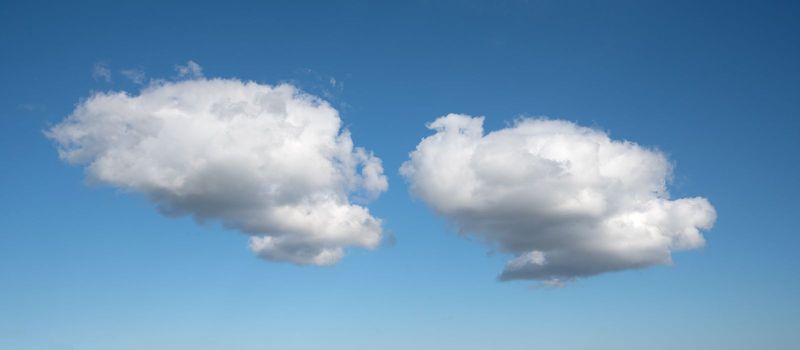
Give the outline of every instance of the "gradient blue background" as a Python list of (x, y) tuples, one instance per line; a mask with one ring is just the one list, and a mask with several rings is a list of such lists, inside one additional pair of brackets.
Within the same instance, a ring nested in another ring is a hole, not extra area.
[[(755, 1), (608, 1), (511, 1), (500, 4), (453, 1), (354, 2), (344, 3), (286, 1), (271, 3), (137, 2), (46, 2), (0, 1), (0, 333), (0, 349), (193, 349), (790, 349), (800, 342), (800, 273), (797, 184), (800, 144), (800, 8), (797, 2)], [(201, 64), (209, 77), (235, 77), (267, 83), (292, 82), (312, 93), (326, 96), (339, 110), (356, 143), (374, 151), (384, 162), (391, 189), (370, 207), (398, 243), (372, 251), (354, 250), (333, 268), (300, 267), (257, 260), (246, 248), (246, 236), (208, 225), (162, 217), (140, 196), (84, 186), (82, 169), (63, 164), (42, 131), (63, 118), (92, 91), (139, 89), (121, 76), (118, 70), (137, 67), (156, 79), (174, 76), (173, 66), (191, 59)], [(449, 112), (487, 116), (487, 129), (494, 130), (521, 115), (558, 117), (610, 131), (611, 136), (661, 148), (677, 164), (672, 196), (706, 196), (720, 213), (704, 249), (674, 254), (675, 266), (608, 274), (578, 281), (560, 289), (534, 289), (529, 282), (500, 283), (495, 280), (507, 257), (489, 254), (481, 243), (460, 238), (419, 201), (411, 200), (397, 169), (421, 138), (429, 134), (423, 124)], [(112, 83), (92, 79), (92, 66), (104, 61), (114, 74)], [(331, 76), (344, 85), (330, 86)]]

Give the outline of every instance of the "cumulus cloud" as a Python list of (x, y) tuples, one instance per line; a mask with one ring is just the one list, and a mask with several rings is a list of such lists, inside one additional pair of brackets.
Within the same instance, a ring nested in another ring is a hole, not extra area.
[(412, 193), (426, 202), (435, 212), (444, 217), (462, 233), (477, 236), (496, 249), (514, 255), (500, 275), (500, 280), (529, 279), (544, 281), (548, 285), (560, 285), (563, 281), (613, 271), (670, 264), (672, 251), (698, 248), (704, 245), (703, 231), (712, 227), (717, 214), (709, 201), (702, 197), (670, 199), (667, 186), (672, 170), (671, 164), (661, 152), (626, 141), (613, 140), (603, 131), (579, 126), (568, 121), (541, 119), (519, 119), (510, 127), (484, 134), (482, 118), (451, 114), (436, 120), (427, 126), (436, 133), (421, 141), (400, 170), (409, 182)]
[(92, 75), (93, 79), (99, 81), (101, 80), (108, 83), (112, 82), (112, 75), (111, 71), (106, 63), (102, 62), (97, 62), (93, 67)]
[(290, 85), (273, 86), (230, 79), (199, 79), (200, 69), (189, 62), (187, 74), (196, 78), (177, 82), (162, 82), (151, 84), (136, 95), (120, 92), (97, 93), (80, 103), (66, 119), (45, 133), (58, 144), (60, 157), (68, 163), (85, 166), (89, 181), (143, 194), (153, 202), (159, 211), (169, 216), (193, 216), (196, 220), (221, 222), (224, 226), (250, 235), (250, 249), (264, 259), (300, 264), (329, 265), (341, 260), (347, 247), (375, 248), (380, 242), (382, 233), (381, 220), (372, 216), (366, 207), (352, 203), (351, 196), (374, 198), (388, 189), (380, 160), (367, 150), (354, 146), (349, 131), (341, 129), (339, 113), (327, 103)]

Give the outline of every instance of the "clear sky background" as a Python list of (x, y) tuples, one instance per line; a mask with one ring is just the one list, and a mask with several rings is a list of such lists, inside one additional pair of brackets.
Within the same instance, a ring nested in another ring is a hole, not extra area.
[[(755, 349), (788, 349), (800, 342), (800, 292), (797, 182), (800, 144), (800, 6), (790, 1), (705, 2), (691, 1), (510, 1), (499, 4), (454, 1), (352, 2), (345, 3), (288, 1), (270, 3), (72, 2), (1, 1), (0, 12), (0, 349), (390, 349)], [(63, 119), (93, 91), (140, 89), (120, 72), (136, 68), (151, 78), (175, 77), (174, 66), (192, 60), (201, 64), (207, 77), (229, 77), (268, 83), (290, 82), (333, 103), (357, 145), (373, 150), (383, 161), (390, 189), (368, 207), (397, 241), (372, 251), (353, 248), (337, 266), (324, 268), (265, 262), (246, 250), (247, 237), (215, 225), (162, 217), (144, 198), (107, 187), (85, 187), (83, 169), (63, 163), (43, 131)], [(421, 139), (431, 134), (424, 124), (450, 112), (486, 116), (486, 130), (497, 130), (521, 115), (560, 118), (608, 131), (612, 137), (662, 149), (676, 165), (671, 191), (673, 197), (704, 196), (714, 205), (719, 215), (703, 249), (674, 253), (674, 265), (614, 273), (581, 279), (557, 289), (531, 288), (531, 281), (498, 282), (496, 278), (509, 256), (489, 253), (485, 245), (459, 236), (419, 200), (412, 200), (398, 169)], [(98, 65), (109, 68), (110, 80), (92, 73)]]

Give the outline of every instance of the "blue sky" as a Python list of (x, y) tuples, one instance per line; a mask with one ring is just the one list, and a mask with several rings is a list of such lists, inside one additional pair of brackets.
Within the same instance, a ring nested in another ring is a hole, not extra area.
[[(502, 3), (416, 1), (381, 4), (365, 2), (193, 3), (4, 3), (0, 4), (0, 71), (4, 80), (0, 88), (0, 180), (0, 349), (347, 349), (356, 348), (563, 349), (606, 348), (629, 349), (723, 349), (788, 348), (797, 343), (800, 315), (796, 217), (800, 96), (799, 6), (790, 2), (510, 2)], [(165, 218), (143, 196), (104, 186), (85, 186), (84, 169), (60, 161), (54, 142), (43, 135), (95, 91), (118, 90), (136, 93), (141, 89), (120, 72), (134, 68), (150, 78), (175, 78), (175, 64), (199, 63), (207, 77), (235, 78), (269, 84), (289, 82), (332, 103), (356, 144), (374, 152), (382, 161), (390, 188), (367, 207), (396, 241), (373, 250), (352, 249), (333, 267), (299, 266), (260, 260), (247, 250), (247, 237), (212, 223), (201, 225), (188, 218)], [(477, 238), (463, 238), (421, 199), (409, 197), (408, 181), (397, 171), (421, 139), (434, 133), (424, 125), (450, 112), (484, 117), (487, 132), (504, 128), (521, 116), (548, 116), (603, 130), (611, 136), (663, 151), (675, 165), (671, 197), (708, 197), (718, 214), (715, 226), (705, 234), (706, 247), (672, 254), (674, 264), (609, 273), (574, 281), (559, 289), (532, 288), (533, 281), (498, 282), (496, 278), (510, 256), (493, 252)], [(94, 73), (97, 67), (107, 67), (111, 81)]]

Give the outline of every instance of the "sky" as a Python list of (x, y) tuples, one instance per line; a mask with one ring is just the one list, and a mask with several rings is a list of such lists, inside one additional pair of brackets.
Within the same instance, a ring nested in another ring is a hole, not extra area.
[(1, 1), (0, 6), (0, 214), (0, 349), (386, 349), (587, 349), (723, 349), (790, 348), (800, 340), (800, 284), (797, 229), (800, 113), (800, 5), (786, 1), (579, 1), (240, 2), (91, 2), (53, 3)]

